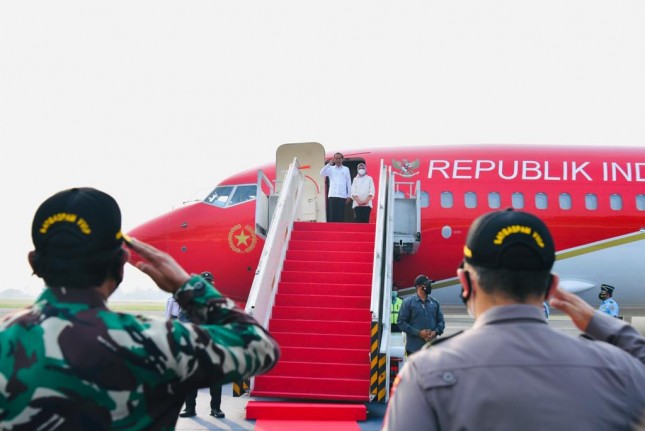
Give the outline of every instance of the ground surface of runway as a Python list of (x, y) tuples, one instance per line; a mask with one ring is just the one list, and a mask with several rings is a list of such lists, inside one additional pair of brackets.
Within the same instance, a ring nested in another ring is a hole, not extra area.
[[(254, 430), (255, 426), (255, 420), (246, 420), (245, 408), (249, 400), (256, 399), (247, 395), (239, 397), (233, 397), (232, 385), (228, 384), (223, 387), (221, 408), (227, 416), (222, 419), (217, 419), (209, 415), (210, 409), (210, 396), (207, 388), (199, 390), (197, 400), (197, 416), (190, 418), (179, 418), (175, 429), (183, 431), (210, 430), (227, 430), (231, 431)], [(471, 327), (474, 320), (466, 314), (464, 306), (444, 306), (443, 310), (446, 321), (446, 329), (443, 336), (448, 336)], [(377, 431), (381, 429), (386, 408), (386, 404), (367, 403), (368, 416), (367, 420), (358, 423), (361, 431)], [(549, 322), (556, 330), (564, 332), (577, 337), (580, 333), (567, 316), (556, 310), (552, 310)], [(627, 310), (625, 321), (631, 322), (634, 316), (645, 316), (645, 309)], [(0, 309), (0, 318), (13, 309)], [(146, 314), (162, 316), (164, 312), (146, 312)], [(633, 320), (640, 322), (645, 322), (645, 317), (638, 317)]]

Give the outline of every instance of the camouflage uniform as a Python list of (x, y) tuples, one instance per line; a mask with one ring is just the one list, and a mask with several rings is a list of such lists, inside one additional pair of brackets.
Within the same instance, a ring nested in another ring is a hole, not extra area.
[(112, 312), (94, 289), (47, 288), (33, 306), (5, 317), (0, 325), (0, 430), (59, 429), (63, 430), (143, 429), (166, 430), (173, 429), (187, 393), (196, 388), (209, 386), (214, 379), (224, 383), (241, 380), (267, 371), (278, 361), (279, 350), (275, 341), (256, 321), (199, 276), (194, 276), (175, 293), (175, 298), (195, 323), (187, 324), (180, 321)]

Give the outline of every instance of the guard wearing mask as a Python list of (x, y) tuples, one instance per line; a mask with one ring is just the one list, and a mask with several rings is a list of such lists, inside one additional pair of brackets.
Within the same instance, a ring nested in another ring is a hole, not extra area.
[[(382, 431), (411, 430), (495, 430), (551, 431), (579, 429), (587, 431), (624, 430), (640, 429), (645, 411), (645, 339), (633, 326), (596, 310), (579, 296), (558, 288), (559, 276), (551, 272), (555, 259), (555, 243), (545, 223), (530, 213), (509, 210), (487, 213), (477, 218), (470, 227), (464, 247), (464, 263), (457, 273), (466, 307), (475, 319), (472, 328), (442, 339), (410, 356), (394, 383)], [(558, 330), (547, 323), (543, 308), (544, 297), (549, 297), (550, 305), (568, 315), (585, 337), (574, 337)]]
[(396, 286), (393, 287), (391, 294), (392, 295), (391, 302), (391, 321), (390, 319), (391, 327), (391, 332), (402, 332), (398, 325), (398, 318), (399, 314), (403, 301), (398, 295)]
[(603, 301), (599, 307), (599, 311), (600, 311), (614, 317), (619, 317), (619, 306), (612, 297), (613, 295), (614, 287), (606, 284), (601, 284), (600, 288), (601, 290), (598, 296)]
[(433, 340), (444, 332), (445, 326), (445, 320), (438, 301), (430, 296), (432, 280), (425, 275), (420, 275), (415, 278), (416, 294), (408, 297), (404, 300), (399, 313), (398, 321), (398, 325), (401, 330), (406, 333), (406, 346), (405, 344), (406, 355), (409, 355), (419, 350), (428, 342)]

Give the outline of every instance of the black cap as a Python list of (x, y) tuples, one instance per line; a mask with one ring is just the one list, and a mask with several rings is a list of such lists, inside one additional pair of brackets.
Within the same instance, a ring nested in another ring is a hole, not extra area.
[(472, 265), (493, 268), (506, 268), (516, 270), (551, 270), (555, 260), (555, 248), (553, 240), (547, 226), (537, 217), (529, 213), (510, 210), (492, 212), (481, 216), (474, 221), (470, 228), (464, 248), (464, 260)]
[(42, 203), (36, 212), (32, 225), (32, 238), (36, 251), (46, 258), (57, 258), (70, 259), (89, 258), (106, 256), (115, 251), (126, 241), (130, 241), (128, 237), (121, 232), (121, 213), (118, 205), (112, 197), (105, 193), (93, 188), (72, 188), (55, 194)]
[(416, 277), (414, 282), (415, 286), (431, 284), (434, 280), (433, 280), (429, 278), (425, 275), (421, 274)]
[(214, 278), (211, 272), (205, 271), (199, 274), (211, 284), (213, 284), (214, 280)]
[(615, 288), (613, 286), (605, 284), (601, 284), (600, 289), (605, 291), (607, 292), (611, 295), (613, 295), (613, 292)]

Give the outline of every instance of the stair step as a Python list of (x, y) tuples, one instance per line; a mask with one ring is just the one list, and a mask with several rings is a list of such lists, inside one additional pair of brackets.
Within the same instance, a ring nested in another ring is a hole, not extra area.
[(370, 385), (370, 378), (360, 379), (320, 378), (296, 377), (274, 376), (266, 374), (255, 377), (254, 388), (251, 395), (256, 396), (256, 391), (270, 392), (271, 391), (286, 391), (294, 393), (298, 393), (314, 395), (333, 395), (339, 397), (340, 400), (342, 396), (362, 396), (369, 397)]
[(371, 322), (371, 313), (369, 309), (352, 309), (346, 308), (342, 309), (334, 308), (310, 308), (281, 306), (273, 306), (272, 317), (278, 319), (312, 320), (331, 321), (346, 321)]
[(331, 250), (319, 250), (321, 249), (308, 250), (302, 249), (298, 250), (290, 247), (287, 251), (286, 258), (288, 260), (320, 261), (327, 262), (345, 262), (349, 263), (356, 262), (360, 262), (367, 263), (371, 265), (373, 261), (373, 250), (366, 251), (346, 250), (340, 251), (335, 249)]
[(326, 232), (375, 232), (375, 223), (324, 223), (302, 222), (295, 222), (293, 226), (294, 231)]
[(347, 264), (347, 271), (340, 273), (334, 273), (298, 271), (282, 271), (281, 277), (281, 281), (288, 282), (312, 282), (332, 284), (372, 284), (372, 273), (351, 273), (351, 264)]
[(302, 333), (319, 334), (363, 335), (370, 334), (370, 330), (371, 326), (370, 322), (332, 321), (302, 320), (288, 320), (272, 318), (269, 322), (269, 329), (271, 333), (284, 332), (292, 332), (295, 327)]
[(350, 252), (369, 252), (373, 253), (374, 249), (374, 242), (361, 242), (355, 243), (349, 240), (343, 241), (322, 241), (300, 240), (290, 240), (288, 248), (291, 250), (323, 250), (334, 251), (337, 253), (345, 253), (347, 249)]
[(349, 265), (351, 272), (360, 273), (372, 274), (373, 262), (327, 262), (321, 259), (314, 261), (296, 260), (286, 259), (283, 266), (283, 270), (288, 271), (309, 271), (323, 273), (334, 273), (346, 271)]
[(327, 232), (301, 231), (293, 230), (291, 234), (291, 240), (318, 241), (331, 241), (335, 242), (339, 240), (346, 241), (350, 240), (354, 243), (361, 243), (366, 242), (374, 244), (375, 232), (359, 232), (345, 233)]
[(364, 421), (367, 417), (367, 408), (362, 404), (299, 403), (277, 402), (249, 400), (246, 405), (245, 411), (247, 420), (267, 419), (278, 420), (301, 420), (324, 421)]
[(289, 294), (280, 293), (276, 296), (275, 305), (282, 306), (296, 306), (318, 308), (370, 308), (371, 296), (341, 296), (319, 295), (311, 295)]
[(281, 347), (314, 347), (334, 349), (365, 349), (366, 352), (369, 352), (371, 339), (370, 334), (360, 335), (316, 334), (318, 335), (291, 332), (277, 332), (272, 334), (275, 339)]
[(371, 295), (371, 284), (334, 284), (302, 282), (289, 282), (281, 281), (278, 288), (279, 294), (316, 294), (320, 295), (357, 296)]
[(316, 378), (364, 379), (370, 379), (370, 363), (360, 364), (326, 363), (296, 362), (291, 362), (280, 360), (270, 372), (265, 375), (272, 376), (303, 377)]
[(281, 354), (280, 361), (303, 362), (310, 362), (317, 363), (321, 362), (353, 364), (370, 364), (370, 354), (369, 350), (346, 349), (342, 350), (336, 349), (325, 349), (317, 347), (297, 347), (281, 346)]
[(291, 392), (283, 390), (282, 391), (272, 390), (267, 391), (255, 389), (251, 391), (251, 396), (256, 397), (279, 398), (310, 400), (320, 400), (343, 401), (362, 403), (369, 402), (369, 395), (355, 395), (326, 393), (318, 393), (313, 390), (307, 390), (299, 392)]

